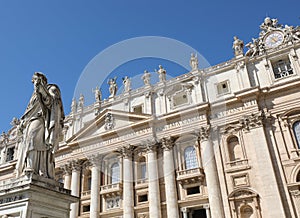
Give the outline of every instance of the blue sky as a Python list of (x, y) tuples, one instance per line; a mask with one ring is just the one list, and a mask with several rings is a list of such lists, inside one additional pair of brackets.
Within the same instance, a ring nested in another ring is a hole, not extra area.
[[(100, 52), (118, 42), (135, 37), (148, 36), (162, 36), (178, 40), (194, 48), (204, 56), (212, 66), (233, 58), (232, 43), (234, 34), (247, 43), (259, 34), (259, 27), (266, 15), (278, 19), (280, 24), (300, 25), (299, 1), (230, 1), (155, 1), (129, 0), (125, 1), (77, 0), (53, 0), (49, 1), (31, 0), (22, 1), (10, 0), (2, 0), (0, 4), (0, 90), (2, 94), (0, 112), (0, 131), (7, 131), (10, 127), (9, 123), (13, 117), (19, 117), (23, 114), (32, 92), (31, 76), (36, 71), (41, 71), (47, 75), (49, 82), (58, 84), (61, 88), (65, 111), (68, 115), (71, 102), (76, 84), (86, 65)], [(114, 73), (119, 75), (118, 82), (121, 83), (121, 77), (125, 75), (132, 75), (136, 73), (142, 73), (145, 68), (153, 71), (162, 60), (154, 59), (146, 59), (129, 62), (115, 69)], [(168, 62), (163, 62), (167, 72), (176, 75), (186, 72), (185, 69)], [(99, 69), (99, 74), (104, 76), (107, 74)], [(108, 89), (104, 84), (103, 89)]]

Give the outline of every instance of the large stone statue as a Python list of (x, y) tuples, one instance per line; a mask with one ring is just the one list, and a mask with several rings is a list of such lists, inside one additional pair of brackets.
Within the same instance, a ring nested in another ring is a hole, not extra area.
[(236, 36), (234, 36), (234, 40), (232, 48), (233, 48), (235, 56), (243, 55), (244, 44), (245, 43)]
[(192, 69), (193, 70), (197, 70), (198, 68), (198, 62), (197, 53), (196, 56), (193, 52), (191, 55), (190, 61), (190, 65)]
[(143, 76), (141, 77), (144, 83), (144, 85), (150, 85), (150, 80), (151, 74), (146, 70), (145, 69)]
[(121, 78), (123, 79), (124, 91), (125, 92), (129, 92), (131, 89), (131, 81), (129, 77), (127, 76), (123, 77), (125, 78)]
[(16, 167), (17, 178), (18, 177), (27, 172), (54, 179), (54, 152), (58, 149), (59, 137), (63, 126), (64, 114), (60, 91), (58, 86), (54, 84), (48, 84), (46, 76), (39, 72), (35, 72), (32, 78), (32, 82), (34, 86), (34, 91), (24, 114), (21, 118), (18, 127), (19, 133), (22, 139), (18, 145), (18, 159)]
[(114, 96), (116, 95), (117, 91), (118, 88), (116, 83), (117, 77), (113, 77), (115, 78), (111, 78), (108, 80), (109, 88), (110, 95), (109, 98), (115, 97)]
[(166, 70), (161, 66), (163, 65), (159, 65), (159, 70), (157, 71), (158, 70), (154, 70), (158, 73), (159, 77), (159, 82), (165, 82), (166, 80)]
[(95, 90), (92, 91), (95, 93), (95, 100), (96, 102), (100, 102), (102, 99), (102, 95), (101, 91), (98, 86), (97, 86)]

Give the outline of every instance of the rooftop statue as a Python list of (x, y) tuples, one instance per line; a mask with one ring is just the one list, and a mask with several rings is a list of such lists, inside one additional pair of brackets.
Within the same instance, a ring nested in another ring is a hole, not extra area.
[(193, 52), (191, 55), (190, 61), (190, 65), (192, 69), (193, 70), (197, 70), (198, 68), (198, 62), (197, 53), (196, 56)]
[(96, 89), (92, 91), (95, 93), (95, 100), (96, 102), (100, 102), (102, 98), (102, 95), (100, 90), (98, 86), (95, 88)]
[(111, 98), (115, 96), (117, 92), (118, 87), (117, 86), (116, 81), (117, 77), (113, 77), (115, 78), (110, 78), (107, 83), (109, 84), (109, 90), (110, 94), (109, 98)]
[(151, 73), (150, 73), (146, 70), (145, 70), (143, 75), (142, 78), (143, 81), (145, 85), (150, 85), (150, 81)]
[(125, 92), (129, 92), (131, 89), (131, 81), (129, 77), (127, 76), (123, 77), (125, 78), (121, 78), (123, 79), (124, 91)]
[(78, 102), (78, 107), (82, 109), (84, 106), (84, 98), (83, 94), (80, 94), (80, 96)]
[(159, 82), (163, 82), (166, 81), (166, 70), (161, 66), (163, 65), (159, 65), (159, 70), (158, 71), (154, 70), (158, 73), (159, 77)]
[(75, 98), (72, 99), (71, 108), (71, 113), (76, 113), (77, 109), (77, 103)]
[(23, 174), (28, 172), (49, 178), (54, 179), (54, 152), (58, 149), (59, 137), (63, 126), (64, 114), (60, 91), (58, 86), (54, 84), (48, 84), (46, 76), (39, 72), (35, 72), (32, 78), (32, 82), (34, 86), (34, 91), (24, 114), (20, 119), (20, 123), (18, 126), (18, 134), (20, 135), (21, 139), (18, 145), (18, 160), (16, 166), (17, 178)]
[(233, 48), (235, 56), (242, 55), (243, 55), (244, 44), (245, 43), (236, 36), (234, 36)]

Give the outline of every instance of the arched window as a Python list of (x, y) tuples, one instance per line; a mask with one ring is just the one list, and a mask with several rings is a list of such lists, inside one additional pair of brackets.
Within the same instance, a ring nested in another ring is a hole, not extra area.
[(300, 150), (300, 121), (298, 121), (294, 123), (293, 126), (293, 130), (297, 144), (297, 145)]
[(147, 178), (147, 174), (146, 161), (145, 157), (141, 157), (138, 162), (138, 179), (143, 179)]
[(241, 208), (241, 218), (252, 218), (254, 214), (253, 215), (253, 210), (251, 206), (247, 205), (242, 207)]
[(113, 163), (111, 167), (111, 184), (119, 183), (120, 179), (120, 168), (118, 163), (116, 162), (117, 163)]
[(243, 155), (241, 146), (239, 142), (239, 139), (235, 136), (230, 137), (227, 141), (228, 145), (229, 157), (230, 161), (237, 161), (243, 159)]
[(195, 146), (189, 146), (185, 148), (184, 153), (185, 165), (185, 169), (193, 169), (198, 167), (197, 157), (195, 148), (193, 147)]
[(296, 178), (296, 182), (300, 182), (300, 171), (299, 171)]

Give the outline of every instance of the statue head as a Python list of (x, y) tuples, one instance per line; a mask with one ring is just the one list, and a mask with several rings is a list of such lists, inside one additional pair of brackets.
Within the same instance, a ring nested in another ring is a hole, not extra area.
[(270, 17), (266, 17), (264, 20), (265, 25), (270, 26), (272, 23), (272, 21)]
[(41, 82), (42, 85), (47, 85), (47, 79), (45, 75), (43, 73), (39, 72), (35, 72), (32, 78), (32, 83)]

